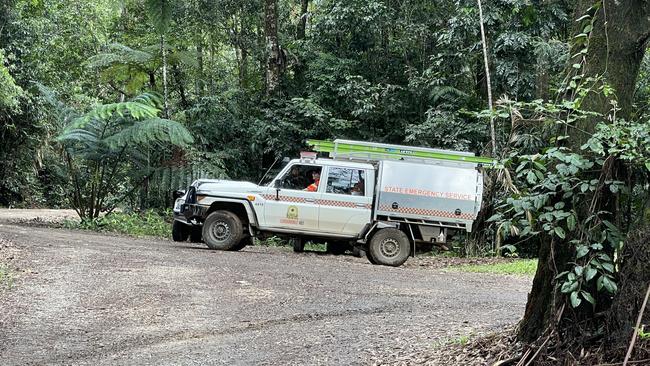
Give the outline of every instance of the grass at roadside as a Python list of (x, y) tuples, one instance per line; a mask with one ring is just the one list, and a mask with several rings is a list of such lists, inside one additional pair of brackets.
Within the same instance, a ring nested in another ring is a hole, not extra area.
[(10, 268), (6, 265), (2, 263), (0, 263), (0, 290), (6, 289), (10, 289), (13, 285), (14, 281), (14, 277), (13, 273)]
[(115, 212), (99, 218), (82, 222), (72, 221), (64, 221), (63, 225), (65, 228), (87, 230), (103, 232), (115, 232), (137, 237), (148, 236), (163, 238), (171, 238), (171, 215), (162, 215), (152, 210), (141, 213), (127, 213)]
[(452, 267), (449, 270), (480, 273), (506, 274), (511, 275), (534, 276), (537, 266), (537, 259), (519, 259), (509, 262), (488, 264), (470, 265), (464, 265)]

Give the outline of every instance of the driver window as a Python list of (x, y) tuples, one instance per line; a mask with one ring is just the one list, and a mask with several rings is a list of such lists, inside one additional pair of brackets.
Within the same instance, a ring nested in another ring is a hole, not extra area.
[(363, 170), (347, 168), (330, 168), (329, 171), (326, 193), (342, 194), (360, 196), (365, 196), (365, 171)]
[(278, 188), (297, 190), (313, 191), (317, 191), (320, 180), (320, 176), (322, 169), (322, 167), (310, 165), (303, 165), (297, 164), (292, 166), (287, 172), (279, 181)]

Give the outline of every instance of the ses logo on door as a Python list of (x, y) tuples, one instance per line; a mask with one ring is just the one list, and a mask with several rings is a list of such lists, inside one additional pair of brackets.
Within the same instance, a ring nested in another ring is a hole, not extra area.
[(297, 206), (289, 206), (287, 210), (286, 218), (284, 218), (280, 219), (280, 223), (286, 224), (297, 225), (304, 225), (304, 221), (300, 220), (299, 219), (299, 215)]

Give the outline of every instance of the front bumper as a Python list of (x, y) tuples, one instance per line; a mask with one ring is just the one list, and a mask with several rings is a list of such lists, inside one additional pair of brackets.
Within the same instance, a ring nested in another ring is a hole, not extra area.
[[(204, 221), (208, 208), (208, 207), (197, 204), (189, 204), (185, 203), (181, 205), (179, 216), (183, 216), (187, 222), (197, 224)], [(176, 216), (176, 212), (174, 215)]]

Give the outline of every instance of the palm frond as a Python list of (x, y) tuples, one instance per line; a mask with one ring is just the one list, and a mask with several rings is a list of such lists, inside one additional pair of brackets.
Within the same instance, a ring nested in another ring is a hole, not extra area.
[(87, 66), (91, 68), (105, 68), (116, 65), (128, 65), (144, 67), (149, 64), (157, 58), (157, 54), (143, 50), (137, 50), (122, 44), (115, 43), (108, 46), (108, 52), (100, 53), (89, 58), (88, 61)]
[(172, 13), (172, 5), (170, 0), (146, 0), (145, 5), (149, 16), (158, 34), (164, 34), (167, 30), (171, 21)]
[(159, 118), (151, 118), (136, 123), (105, 139), (104, 142), (111, 146), (140, 145), (169, 144), (183, 147), (195, 142), (189, 131), (179, 123), (171, 120)]
[(89, 112), (71, 122), (65, 129), (73, 129), (84, 128), (91, 122), (95, 120), (106, 120), (114, 116), (125, 117), (127, 116), (137, 120), (152, 118), (156, 117), (161, 110), (156, 107), (145, 102), (147, 97), (143, 97), (137, 101), (124, 102), (99, 105)]
[(57, 136), (55, 140), (59, 142), (66, 143), (81, 143), (88, 146), (97, 143), (98, 139), (97, 135), (94, 133), (85, 129), (73, 129), (69, 130), (65, 130), (61, 135)]
[(78, 114), (74, 109), (70, 108), (60, 101), (52, 89), (38, 82), (34, 83), (40, 94), (43, 98), (49, 105), (53, 107), (50, 111), (56, 115), (56, 119), (61, 123), (67, 123), (67, 121), (77, 118)]

